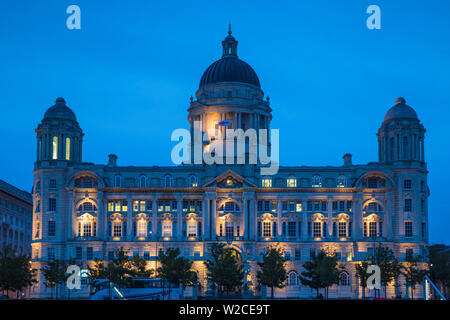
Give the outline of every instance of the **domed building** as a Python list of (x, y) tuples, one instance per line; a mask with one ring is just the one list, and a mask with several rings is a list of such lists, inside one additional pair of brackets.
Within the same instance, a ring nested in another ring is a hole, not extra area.
[[(232, 247), (238, 252), (245, 270), (243, 296), (263, 297), (270, 295), (270, 289), (257, 285), (257, 265), (268, 246), (277, 245), (284, 250), (287, 272), (286, 287), (275, 290), (275, 296), (282, 298), (294, 297), (311, 298), (317, 293), (299, 282), (304, 263), (320, 250), (334, 252), (343, 266), (339, 283), (329, 288), (329, 296), (337, 298), (361, 298), (364, 292), (355, 276), (355, 265), (368, 259), (378, 245), (391, 248), (399, 261), (405, 261), (407, 254), (424, 255), (428, 240), (428, 220), (427, 199), (429, 195), (424, 147), (425, 130), (413, 108), (407, 105), (404, 98), (398, 98), (394, 106), (388, 110), (378, 132), (379, 160), (365, 164), (353, 164), (351, 154), (345, 154), (341, 166), (279, 166), (276, 174), (262, 174), (263, 161), (251, 162), (261, 149), (273, 149), (270, 132), (272, 116), (270, 102), (262, 90), (260, 79), (252, 67), (238, 57), (238, 42), (230, 31), (222, 43), (222, 57), (207, 68), (201, 77), (198, 89), (187, 109), (191, 136), (190, 147), (191, 157), (182, 164), (174, 166), (121, 166), (116, 155), (110, 154), (106, 164), (94, 164), (83, 161), (82, 152), (83, 133), (74, 113), (61, 97), (47, 110), (37, 129), (37, 155), (34, 169), (32, 258), (34, 267), (39, 270), (47, 261), (73, 259), (86, 269), (97, 259), (106, 262), (113, 260), (117, 248), (124, 248), (130, 256), (138, 255), (146, 259), (149, 269), (157, 266), (159, 249), (179, 248), (183, 256), (192, 260), (199, 276), (199, 286), (185, 291), (185, 296), (208, 295), (212, 289), (206, 278), (205, 260), (210, 259), (209, 250), (212, 244), (220, 242)], [(226, 154), (228, 145), (221, 143), (231, 130), (244, 133), (245, 149), (233, 149), (233, 162), (207, 163), (205, 153), (216, 160), (219, 153)], [(387, 296), (409, 295), (410, 289), (400, 277), (386, 287)], [(31, 296), (44, 298), (52, 295), (40, 271), (38, 284), (31, 289)], [(81, 289), (71, 291), (70, 297), (85, 297), (90, 294), (83, 271)], [(422, 286), (418, 285), (414, 293), (415, 298), (423, 296)], [(199, 161), (194, 157), (199, 149), (204, 158)], [(366, 296), (373, 296), (373, 291), (365, 289)], [(201, 132), (199, 145), (194, 134)], [(68, 295), (66, 287), (61, 294)], [(257, 142), (253, 143), (252, 131)]]

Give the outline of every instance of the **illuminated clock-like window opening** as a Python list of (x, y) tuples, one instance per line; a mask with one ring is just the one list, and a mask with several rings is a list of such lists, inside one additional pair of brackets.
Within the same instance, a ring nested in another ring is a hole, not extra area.
[(52, 146), (52, 159), (57, 159), (58, 149), (58, 137), (56, 136), (53, 137)]
[(70, 144), (70, 139), (68, 136), (66, 139), (66, 147), (65, 158), (66, 160), (70, 160), (70, 148), (71, 142)]

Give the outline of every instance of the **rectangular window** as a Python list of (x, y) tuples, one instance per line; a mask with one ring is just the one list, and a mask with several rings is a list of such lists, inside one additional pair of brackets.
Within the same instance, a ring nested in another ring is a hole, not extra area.
[(86, 256), (87, 256), (87, 260), (93, 260), (93, 248), (91, 247), (87, 247), (87, 251)]
[(196, 223), (189, 223), (188, 226), (188, 237), (196, 237), (197, 235), (197, 228)]
[(421, 228), (422, 238), (425, 239), (426, 237), (426, 224), (424, 222), (421, 224)]
[(407, 212), (411, 212), (412, 210), (412, 199), (404, 199), (404, 211)]
[(290, 203), (289, 201), (289, 210), (290, 212), (294, 212), (295, 210), (295, 202), (291, 201)]
[(295, 260), (300, 261), (301, 259), (301, 249), (299, 248), (295, 248)]
[(257, 204), (257, 211), (263, 211), (263, 201), (258, 201)]
[(409, 179), (405, 179), (404, 182), (404, 188), (405, 190), (409, 190), (412, 189), (412, 181)]
[(421, 200), (421, 212), (424, 213), (425, 211), (425, 200)]
[(108, 260), (112, 261), (114, 258), (115, 254), (114, 250), (109, 250), (108, 253)]
[(57, 183), (56, 184), (56, 179), (50, 179), (49, 182), (49, 189), (56, 189)]
[(369, 222), (369, 237), (376, 237), (377, 235), (377, 223), (375, 222)]
[(82, 260), (82, 247), (76, 247), (76, 252), (75, 259), (78, 260)]
[(405, 236), (408, 237), (412, 237), (413, 235), (413, 225), (411, 221), (406, 221), (405, 224)]
[(376, 178), (369, 178), (368, 181), (367, 185), (369, 189), (370, 188), (373, 189), (378, 188), (378, 182)]
[(56, 198), (49, 198), (49, 204), (48, 211), (53, 212), (57, 211), (56, 210)]
[(146, 237), (147, 235), (147, 221), (143, 220), (139, 220), (137, 224), (137, 236), (140, 237)]
[(53, 237), (56, 236), (56, 222), (54, 220), (50, 220), (48, 223), (48, 235), (49, 237)]
[(85, 224), (84, 222), (83, 229), (83, 236), (88, 237), (92, 236), (92, 226), (90, 222), (86, 222)]
[(114, 222), (113, 225), (113, 237), (121, 237), (122, 235), (122, 223), (120, 222)]
[(225, 234), (226, 238), (233, 238), (234, 236), (234, 232), (233, 223), (231, 222), (226, 222), (225, 225)]
[(302, 202), (298, 201), (296, 204), (296, 212), (301, 212), (302, 210)]
[(321, 237), (322, 235), (321, 230), (322, 232), (321, 227), (321, 223), (319, 222), (314, 222), (313, 225), (313, 237)]
[(172, 223), (169, 221), (163, 223), (163, 236), (166, 237), (171, 237), (172, 235)]
[(338, 225), (338, 233), (339, 237), (347, 237), (347, 223), (345, 222), (339, 222)]
[(55, 260), (55, 248), (50, 247), (48, 248), (47, 249), (47, 255), (48, 261), (52, 261)]
[(296, 222), (292, 221), (289, 221), (288, 224), (288, 236), (291, 237), (295, 237), (296, 235)]

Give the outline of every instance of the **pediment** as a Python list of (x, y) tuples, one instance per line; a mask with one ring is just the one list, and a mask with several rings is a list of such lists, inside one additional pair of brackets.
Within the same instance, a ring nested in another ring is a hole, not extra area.
[(232, 170), (228, 170), (215, 178), (205, 183), (203, 186), (204, 187), (231, 188), (229, 189), (237, 188), (248, 187), (252, 188), (257, 187), (254, 183), (243, 177)]

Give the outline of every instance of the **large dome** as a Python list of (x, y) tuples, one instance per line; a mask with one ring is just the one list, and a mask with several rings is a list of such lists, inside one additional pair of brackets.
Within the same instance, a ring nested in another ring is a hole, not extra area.
[(221, 59), (216, 61), (207, 68), (202, 77), (199, 86), (200, 88), (210, 84), (229, 82), (236, 82), (250, 84), (260, 88), (260, 83), (257, 74), (250, 65), (238, 58), (237, 53), (237, 46), (238, 42), (231, 34), (231, 26), (228, 35), (222, 43), (223, 51), (223, 55)]
[(56, 104), (51, 107), (45, 112), (44, 119), (64, 119), (71, 120), (77, 122), (76, 117), (74, 113), (70, 108), (66, 106), (66, 103), (64, 99), (60, 97), (56, 99), (55, 103)]
[(400, 97), (396, 100), (396, 104), (391, 108), (389, 109), (384, 118), (384, 121), (389, 121), (403, 119), (411, 119), (418, 120), (418, 118), (417, 114), (412, 107), (406, 105), (406, 103), (405, 99)]
[(199, 87), (205, 86), (209, 84), (225, 82), (237, 82), (250, 84), (256, 86), (260, 89), (260, 83), (257, 75), (250, 65), (236, 57), (225, 57), (210, 65), (206, 70), (203, 75), (201, 79)]

